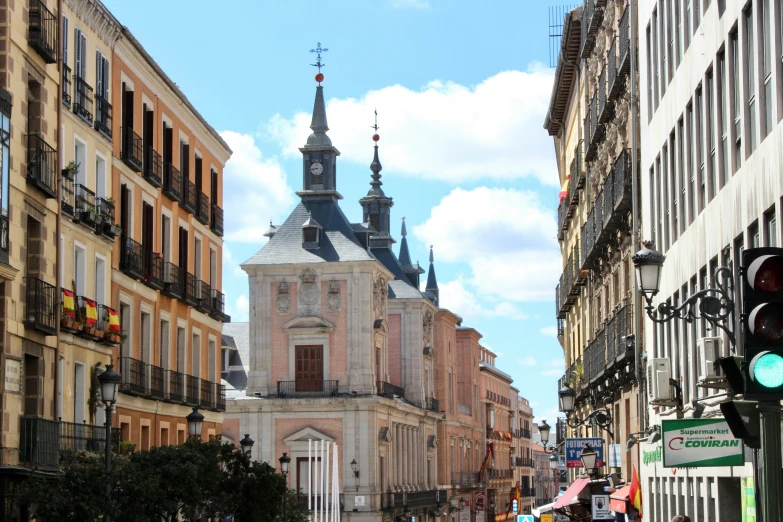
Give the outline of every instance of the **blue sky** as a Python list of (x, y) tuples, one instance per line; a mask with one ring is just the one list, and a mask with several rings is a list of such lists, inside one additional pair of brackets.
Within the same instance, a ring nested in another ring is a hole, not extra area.
[(406, 217), (412, 256), (426, 266), (428, 244), (433, 244), (442, 305), (454, 311), (482, 333), (484, 343), (499, 355), (498, 365), (513, 376), (521, 393), (532, 401), (537, 418), (553, 418), (556, 405), (556, 379), (563, 373), (562, 351), (554, 334), (554, 288), (561, 270), (555, 231), (555, 213), (558, 189), (552, 142), (542, 127), (551, 89), (553, 70), (548, 68), (548, 2), (527, 0), (379, 0), (309, 1), (103, 0), (109, 9), (138, 39), (235, 151), (225, 170), (226, 245), (223, 280), (229, 310), (234, 320), (247, 320), (247, 280), (237, 265), (261, 248), (270, 219), (279, 225), (293, 207), (301, 181), (301, 157), (296, 149), (306, 141), (314, 94), (315, 56), (308, 53), (319, 41), (330, 50), (323, 56), (328, 119), (332, 141), (342, 154), (338, 161), (338, 189), (344, 197), (341, 208), (354, 223), (362, 219), (358, 201), (369, 189), (373, 111), (377, 107), (384, 191), (394, 199), (392, 232), (398, 236), (402, 216)]

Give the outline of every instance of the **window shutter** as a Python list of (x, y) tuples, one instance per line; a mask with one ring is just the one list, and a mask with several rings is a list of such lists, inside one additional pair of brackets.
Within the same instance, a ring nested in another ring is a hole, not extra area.
[(81, 54), (82, 52), (81, 61), (82, 61), (81, 66), (81, 78), (86, 79), (87, 49), (86, 39), (86, 35), (80, 32), (81, 36)]
[(102, 72), (103, 64), (103, 60), (100, 51), (96, 51), (96, 87), (95, 91), (97, 95), (103, 97), (103, 70)]
[(63, 16), (63, 33), (62, 31), (63, 39), (63, 63), (67, 65), (68, 61), (68, 19)]
[(102, 86), (103, 90), (102, 94), (104, 98), (108, 101), (109, 97), (108, 95), (109, 91), (109, 60), (105, 57), (102, 56), (102, 72), (103, 76), (102, 81)]
[(73, 72), (76, 77), (81, 77), (82, 59), (82, 37), (81, 32), (77, 27), (75, 30), (75, 55), (74, 70)]

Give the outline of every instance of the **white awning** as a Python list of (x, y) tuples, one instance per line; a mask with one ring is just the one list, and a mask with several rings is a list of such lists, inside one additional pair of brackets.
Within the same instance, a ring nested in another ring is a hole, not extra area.
[(532, 513), (536, 518), (540, 518), (542, 513), (545, 513), (552, 512), (554, 504), (554, 502), (552, 503), (543, 505), (532, 509)]

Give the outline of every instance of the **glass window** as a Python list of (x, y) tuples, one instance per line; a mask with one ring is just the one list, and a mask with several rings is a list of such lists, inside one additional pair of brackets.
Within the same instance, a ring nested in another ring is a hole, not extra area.
[(752, 6), (745, 11), (744, 16), (746, 40), (745, 43), (746, 47), (744, 56), (748, 58), (744, 60), (745, 70), (747, 100), (748, 120), (747, 124), (749, 137), (748, 144), (750, 154), (755, 150), (757, 137), (755, 128), (756, 120), (756, 99), (755, 92), (756, 88), (754, 59), (755, 53), (755, 44)]
[(771, 247), (778, 247), (777, 234), (776, 216), (774, 207), (764, 215), (765, 225), (766, 246)]
[(671, 229), (672, 243), (676, 242), (679, 231), (679, 212), (677, 182), (678, 178), (676, 165), (677, 151), (677, 142), (674, 130), (672, 130), (669, 137), (670, 147), (670, 159), (669, 170), (671, 178), (670, 185), (670, 196), (672, 207), (671, 216), (672, 224)]
[(686, 187), (684, 145), (685, 140), (684, 131), (684, 121), (681, 116), (678, 122), (678, 135), (679, 139), (677, 142), (677, 157), (679, 177), (680, 207), (680, 226), (682, 227), (681, 231), (684, 231), (686, 224)]
[(700, 85), (696, 92), (695, 111), (696, 115), (696, 119), (694, 139), (694, 145), (696, 149), (695, 157), (698, 168), (699, 184), (699, 192), (698, 211), (700, 212), (704, 209), (706, 201), (706, 184), (704, 156), (702, 152), (703, 121), (702, 116), (703, 109), (702, 102), (702, 91)]
[(0, 210), (3, 216), (8, 216), (9, 203), (10, 161), (10, 118), (4, 114), (0, 112), (0, 145), (2, 148), (0, 160), (2, 162), (0, 174), (2, 178), (0, 197)]
[(728, 122), (729, 118), (728, 111), (728, 99), (725, 52), (721, 52), (718, 56), (718, 88), (719, 92), (717, 92), (719, 125), (720, 129), (720, 172), (722, 176), (721, 181), (721, 187), (728, 183), (729, 177), (729, 171), (728, 160), (729, 156), (728, 141), (728, 131), (729, 127)]
[(760, 25), (761, 34), (759, 39), (760, 43), (760, 63), (762, 67), (762, 75), (764, 83), (764, 107), (763, 136), (765, 137), (774, 129), (774, 120), (772, 112), (773, 105), (772, 76), (772, 60), (774, 53), (774, 41), (772, 37), (771, 22), (773, 16), (770, 4), (770, 0), (763, 0), (759, 3), (760, 9), (760, 20), (762, 21)]
[(694, 137), (695, 121), (695, 114), (692, 102), (687, 107), (687, 133), (688, 137), (687, 146), (688, 147), (687, 156), (690, 160), (688, 163), (689, 186), (688, 201), (689, 223), (692, 223), (697, 212), (696, 203), (696, 190), (695, 179), (697, 167), (697, 162), (696, 155), (693, 150), (696, 146), (696, 138)]
[(739, 43), (736, 29), (730, 36), (730, 49), (731, 53), (730, 62), (730, 73), (733, 92), (731, 99), (731, 113), (734, 124), (734, 137), (735, 163), (733, 167), (734, 172), (740, 168), (742, 160), (741, 147), (742, 132), (740, 87), (739, 62)]
[(649, 24), (646, 29), (647, 57), (647, 75), (648, 83), (647, 87), (648, 93), (648, 109), (649, 119), (651, 119), (654, 112), (653, 79), (653, 75), (651, 54), (652, 50), (651, 41), (651, 28)]
[(654, 85), (654, 109), (657, 109), (658, 104), (660, 97), (660, 82), (658, 36), (658, 21), (657, 10), (654, 9), (652, 17), (652, 47), (653, 51)]
[(675, 23), (674, 38), (675, 46), (676, 66), (678, 67), (682, 58), (682, 52), (683, 52), (681, 39), (682, 23), (682, 19), (680, 11), (680, 0), (673, 0), (673, 12)]
[(715, 151), (716, 153), (714, 134), (714, 113), (713, 74), (711, 70), (707, 73), (705, 84), (706, 106), (706, 137), (705, 139), (706, 149), (709, 153), (708, 173), (710, 181), (708, 188), (708, 200), (710, 200), (717, 194), (718, 186), (718, 177)]
[(684, 26), (683, 36), (684, 38), (684, 47), (686, 51), (688, 49), (691, 37), (691, 32), (690, 28), (691, 26), (692, 4), (692, 0), (685, 0), (685, 14), (683, 18)]
[(662, 179), (661, 194), (663, 214), (662, 232), (663, 230), (663, 245), (664, 251), (668, 250), (670, 243), (670, 211), (669, 190), (668, 167), (668, 150), (665, 144), (662, 151), (661, 170), (661, 181)]

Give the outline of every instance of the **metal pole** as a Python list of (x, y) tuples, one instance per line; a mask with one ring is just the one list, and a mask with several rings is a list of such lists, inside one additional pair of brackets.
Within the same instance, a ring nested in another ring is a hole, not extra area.
[(287, 474), (284, 473), (283, 476), (284, 476), (285, 484), (283, 507), (283, 522), (287, 522), (287, 497), (288, 493), (287, 478)]
[(107, 503), (106, 511), (104, 515), (104, 522), (110, 522), (109, 507), (109, 501), (111, 494), (111, 482), (110, 478), (111, 468), (111, 414), (112, 407), (108, 404), (105, 409), (106, 417), (105, 458), (106, 481), (105, 488)]
[(761, 501), (762, 509), (766, 522), (783, 522), (783, 498), (780, 494), (783, 483), (783, 463), (781, 453), (781, 408), (779, 402), (765, 401), (759, 402), (762, 467), (760, 474), (762, 497)]
[(761, 504), (761, 492), (759, 482), (759, 448), (753, 448), (753, 465), (754, 491), (755, 499), (754, 503), (756, 507), (756, 522), (763, 522), (763, 512)]

